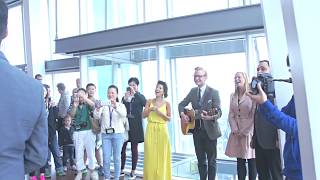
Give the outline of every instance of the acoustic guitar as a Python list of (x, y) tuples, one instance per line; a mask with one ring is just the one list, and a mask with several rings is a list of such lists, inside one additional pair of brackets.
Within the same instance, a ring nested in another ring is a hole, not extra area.
[(195, 126), (195, 111), (192, 109), (185, 109), (184, 112), (189, 118), (189, 122), (187, 122), (181, 121), (181, 129), (183, 134), (185, 135), (189, 135), (193, 133)]
[[(194, 130), (196, 127), (200, 128), (201, 124), (200, 122), (196, 122), (196, 113), (201, 113), (201, 111), (192, 109), (185, 109), (184, 112), (189, 118), (189, 122), (187, 122), (181, 121), (181, 128), (182, 132), (184, 135), (188, 135), (193, 134)], [(214, 108), (212, 101), (213, 100), (209, 100), (208, 102), (208, 106), (211, 107), (207, 112), (207, 115), (212, 116), (218, 115), (219, 113), (219, 109), (221, 108)]]

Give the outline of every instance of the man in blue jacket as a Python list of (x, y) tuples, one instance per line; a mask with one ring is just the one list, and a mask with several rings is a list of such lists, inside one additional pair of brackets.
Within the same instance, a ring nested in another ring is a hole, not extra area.
[[(1, 96), (0, 111), (0, 180), (19, 180), (24, 179), (24, 175), (41, 167), (46, 163), (48, 152), (48, 135), (47, 114), (45, 109), (43, 85), (38, 81), (30, 77), (20, 70), (10, 65), (4, 55), (0, 50), (0, 79), (1, 85), (0, 92)], [(0, 0), (0, 43), (7, 35), (7, 31), (8, 9), (6, 3), (2, 0)]]
[(267, 96), (262, 89), (260, 84), (258, 84), (258, 88), (259, 92), (256, 96), (249, 93), (248, 94), (251, 98), (259, 104), (261, 113), (267, 118), (264, 118), (278, 128), (282, 130), (286, 133), (286, 139), (283, 153), (284, 163), (284, 168), (283, 172), (286, 177), (286, 180), (301, 180), (303, 179), (302, 175), (302, 171), (301, 164), (299, 143), (298, 134), (298, 130), (295, 110), (294, 99), (293, 95), (287, 106), (283, 107), (281, 111), (268, 100), (267, 101)]

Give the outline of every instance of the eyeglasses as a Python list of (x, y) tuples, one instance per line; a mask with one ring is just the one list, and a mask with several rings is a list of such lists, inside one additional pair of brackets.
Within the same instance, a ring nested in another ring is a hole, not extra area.
[(200, 78), (205, 77), (205, 75), (194, 75), (194, 78)]

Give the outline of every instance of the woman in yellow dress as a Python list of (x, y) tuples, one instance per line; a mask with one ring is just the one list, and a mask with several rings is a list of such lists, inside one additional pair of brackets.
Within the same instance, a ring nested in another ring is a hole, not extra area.
[(144, 117), (148, 117), (148, 123), (146, 131), (144, 146), (144, 180), (171, 180), (171, 149), (168, 132), (167, 123), (170, 120), (171, 112), (170, 104), (165, 99), (167, 95), (168, 88), (166, 83), (162, 81), (158, 81), (155, 91), (156, 98), (148, 100), (145, 107), (143, 114)]

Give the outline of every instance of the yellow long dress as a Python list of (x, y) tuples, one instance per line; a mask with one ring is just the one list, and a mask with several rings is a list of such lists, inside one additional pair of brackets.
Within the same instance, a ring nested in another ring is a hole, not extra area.
[[(144, 171), (143, 180), (171, 180), (171, 148), (169, 140), (168, 130), (167, 126), (167, 122), (163, 119), (155, 112), (150, 112), (148, 117), (148, 121), (145, 138), (144, 147)], [(158, 110), (165, 114), (167, 113), (166, 108), (166, 103), (164, 103)], [(155, 106), (151, 102), (150, 107)]]

